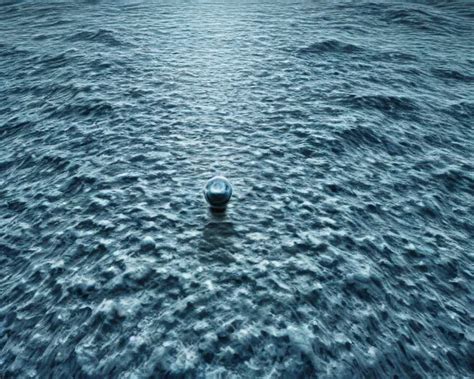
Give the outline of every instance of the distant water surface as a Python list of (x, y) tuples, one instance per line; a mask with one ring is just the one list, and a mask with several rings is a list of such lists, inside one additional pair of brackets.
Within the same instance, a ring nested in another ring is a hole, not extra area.
[[(0, 377), (166, 378), (474, 378), (473, 282), (474, 278), (474, 6), (472, 1), (109, 1), (0, 1)], [(201, 190), (206, 180), (219, 171), (234, 184), (234, 199), (225, 216), (209, 214)]]

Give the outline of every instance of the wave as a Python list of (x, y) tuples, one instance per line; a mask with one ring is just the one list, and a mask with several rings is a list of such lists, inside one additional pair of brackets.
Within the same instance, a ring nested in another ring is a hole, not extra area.
[(63, 104), (59, 106), (55, 104), (49, 106), (42, 109), (42, 113), (47, 113), (49, 118), (56, 117), (69, 117), (74, 115), (78, 115), (91, 118), (104, 116), (109, 115), (114, 111), (114, 107), (108, 101), (100, 99), (90, 99), (86, 102), (81, 102), (69, 103)]
[(436, 77), (444, 79), (452, 79), (470, 83), (474, 81), (474, 76), (459, 71), (454, 69), (438, 68), (433, 68), (431, 71)]
[(474, 18), (474, 10), (472, 6), (472, 1), (468, 0), (424, 0), (419, 3), (429, 6), (445, 11), (452, 11), (456, 13), (456, 15), (470, 18)]
[(443, 108), (444, 112), (449, 115), (460, 121), (462, 125), (468, 126), (469, 128), (472, 127), (472, 123), (470, 122), (474, 117), (474, 102), (466, 101), (460, 101)]
[(424, 10), (411, 8), (409, 9), (405, 8), (403, 9), (388, 9), (385, 13), (384, 19), (390, 23), (394, 23), (423, 31), (434, 32), (449, 32), (452, 27), (451, 22), (444, 17)]
[(330, 39), (332, 40), (326, 40), (314, 43), (306, 47), (298, 49), (298, 52), (302, 54), (310, 54), (333, 53), (340, 53), (349, 54), (358, 53), (364, 50), (364, 49), (357, 45), (336, 40)]
[(18, 59), (16, 58), (27, 56), (31, 54), (32, 53), (27, 50), (23, 49), (21, 49), (15, 46), (11, 46), (4, 43), (0, 43), (0, 57), (4, 57), (13, 58)]
[(97, 31), (80, 31), (69, 37), (65, 40), (72, 42), (79, 42), (81, 41), (98, 43), (113, 47), (124, 45), (124, 42), (120, 41), (115, 35), (113, 31), (105, 29), (100, 29)]
[(360, 125), (335, 132), (336, 139), (332, 142), (336, 145), (348, 146), (352, 148), (358, 148), (363, 149), (368, 146), (371, 149), (378, 149), (384, 151), (388, 154), (394, 156), (403, 154), (404, 151), (402, 146), (395, 142), (390, 138), (377, 132), (375, 126), (372, 128), (365, 126)]
[(366, 109), (372, 109), (387, 113), (395, 113), (404, 111), (409, 112), (416, 110), (417, 106), (415, 100), (404, 96), (384, 95), (380, 94), (360, 95), (351, 94), (343, 97), (338, 101), (345, 105), (359, 109), (361, 108)]
[(55, 69), (63, 68), (65, 66), (73, 59), (71, 54), (71, 50), (67, 50), (63, 52), (55, 55), (49, 54), (45, 54), (37, 55), (32, 58), (34, 64), (39, 66), (35, 71), (36, 74), (42, 74), (48, 71)]
[(433, 174), (433, 178), (436, 182), (441, 184), (449, 191), (454, 193), (458, 193), (461, 191), (474, 195), (474, 176), (469, 173), (468, 169), (472, 170), (472, 166), (468, 166), (465, 171), (456, 168), (450, 167), (438, 171)]
[(412, 63), (418, 61), (418, 58), (414, 55), (406, 52), (396, 51), (381, 51), (383, 52), (378, 52), (373, 55), (373, 59), (398, 63)]
[(26, 120), (28, 121), (19, 120), (19, 119), (15, 117), (8, 121), (2, 126), (0, 128), (0, 137), (5, 138), (13, 136), (22, 131), (27, 130), (28, 130), (34, 126), (33, 122)]

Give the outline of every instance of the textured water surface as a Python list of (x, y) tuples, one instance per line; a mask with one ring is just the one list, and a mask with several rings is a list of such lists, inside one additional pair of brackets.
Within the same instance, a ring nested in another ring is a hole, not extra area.
[[(473, 172), (474, 70), (474, 6), (472, 1), (383, 2), (379, 1), (0, 1), (0, 377), (25, 377), (354, 378), (466, 378), (474, 376), (473, 286), (474, 272), (474, 176)], [(226, 214), (209, 214), (201, 190), (207, 179), (219, 171), (234, 184), (234, 197)]]

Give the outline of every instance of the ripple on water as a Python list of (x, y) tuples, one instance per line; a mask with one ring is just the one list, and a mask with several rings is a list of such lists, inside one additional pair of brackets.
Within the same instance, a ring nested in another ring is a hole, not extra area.
[[(371, 2), (255, 2), (133, 3), (104, 1), (46, 3), (29, 1), (1, 3), (0, 102), (0, 377), (221, 377), (416, 378), (473, 377), (472, 303), (474, 214), (472, 64), (472, 10), (465, 1), (403, 3)], [(226, 213), (214, 214), (208, 210), (202, 195), (203, 184), (218, 172), (230, 177), (236, 193)]]

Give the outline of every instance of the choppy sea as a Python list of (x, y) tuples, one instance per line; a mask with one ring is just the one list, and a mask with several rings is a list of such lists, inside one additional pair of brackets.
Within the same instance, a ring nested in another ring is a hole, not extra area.
[[(474, 1), (271, 1), (267, 0), (125, 1), (1, 1), (0, 15), (0, 378), (474, 378)], [(209, 213), (201, 192), (206, 180), (220, 172), (234, 185), (234, 196), (226, 214)]]

